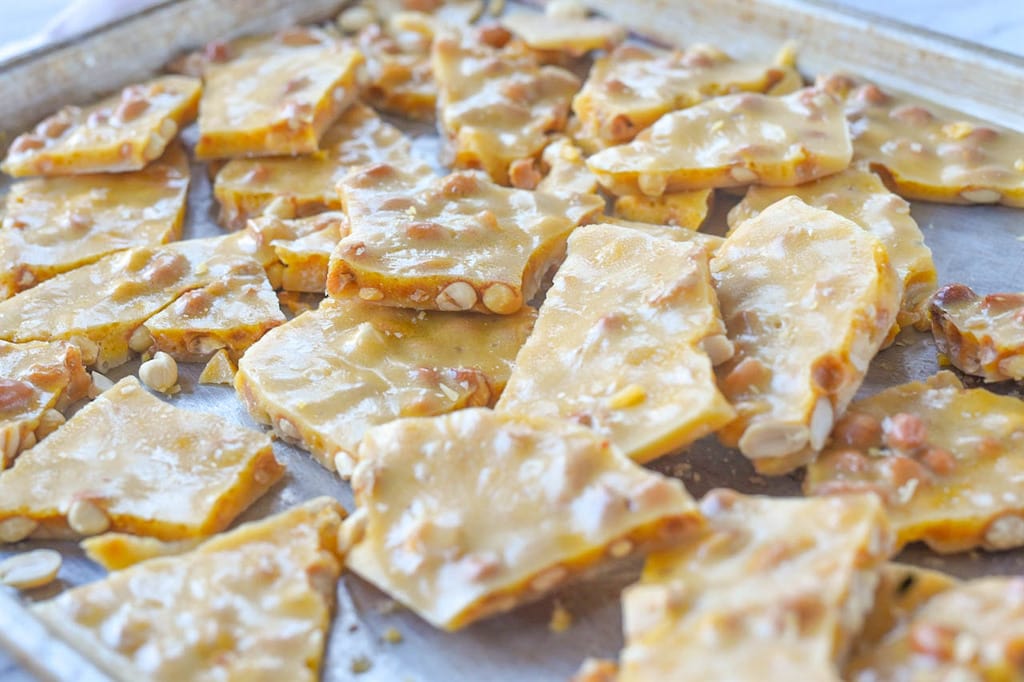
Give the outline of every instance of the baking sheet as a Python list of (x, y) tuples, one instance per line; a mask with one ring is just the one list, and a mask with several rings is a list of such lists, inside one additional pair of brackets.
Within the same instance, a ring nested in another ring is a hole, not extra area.
[[(640, 561), (619, 564), (552, 597), (452, 634), (437, 631), (352, 574), (339, 582), (337, 616), (327, 648), (323, 679), (331, 681), (460, 681), (566, 680), (586, 656), (615, 657), (622, 643), (618, 593), (638, 576)], [(915, 203), (911, 209), (934, 253), (940, 282), (961, 281), (981, 292), (1024, 290), (1024, 212), (1000, 207), (958, 207)], [(104, 678), (63, 643), (47, 637), (44, 629), (25, 612), (23, 605), (58, 594), (60, 590), (101, 578), (104, 572), (83, 557), (74, 543), (30, 542), (0, 549), (0, 557), (32, 547), (51, 546), (63, 552), (66, 560), (56, 584), (22, 595), (0, 588), (0, 640), (21, 662), (45, 679), (90, 680)], [(696, 497), (714, 487), (725, 486), (746, 492), (785, 495), (799, 494), (797, 478), (757, 476), (745, 458), (708, 438), (690, 447), (686, 452), (658, 460), (651, 467), (682, 479)], [(238, 522), (259, 518), (319, 494), (332, 495), (352, 510), (351, 488), (318, 466), (305, 452), (278, 441), (274, 451), (288, 469), (285, 479), (241, 517)], [(869, 395), (887, 386), (928, 376), (938, 369), (930, 336), (908, 331), (875, 359), (860, 395)], [(1024, 574), (1024, 550), (995, 554), (972, 553), (942, 558), (920, 547), (910, 547), (900, 558), (965, 577), (991, 573)], [(230, 387), (197, 385), (201, 365), (180, 365), (183, 392), (169, 400), (180, 407), (215, 412), (244, 425), (255, 427)], [(216, 207), (204, 166), (194, 166), (185, 237), (197, 237), (223, 233), (215, 223)], [(657, 0), (631, 0), (629, 13), (611, 1), (592, 0), (591, 4), (612, 8), (626, 25), (645, 27), (644, 7), (659, 7), (665, 18), (697, 9), (715, 16), (708, 3), (667, 5)], [(431, 127), (401, 124), (414, 138), (414, 150), (424, 158), (436, 162), (439, 142)], [(549, 631), (548, 624), (556, 598), (573, 615), (573, 627), (559, 635)], [(729, 198), (723, 195), (706, 231), (724, 234)], [(745, 3), (751, 12), (774, 12), (787, 2)], [(137, 363), (130, 363), (107, 373), (114, 380), (137, 371)], [(386, 643), (382, 633), (394, 627), (403, 635), (401, 643)], [(140, 57), (145, 63), (162, 64), (174, 51)], [(817, 5), (800, 5), (804, 14), (824, 11)], [(817, 70), (814, 60), (800, 62), (808, 74)], [(262, 26), (282, 26), (289, 20), (279, 17)], [(921, 38), (917, 33), (902, 31), (908, 43)], [(1018, 82), (1024, 83), (1024, 67), (1016, 71)], [(22, 96), (24, 108), (39, 107)], [(371, 667), (363, 673), (354, 671), (365, 662)], [(196, 135), (194, 127), (185, 131), (186, 140)], [(734, 45), (719, 39), (722, 47), (733, 51)], [(848, 61), (846, 68), (857, 72), (858, 64)], [(175, 6), (204, 0), (177, 0)], [(1000, 386), (1002, 393), (1018, 390), (1011, 386)], [(501, 508), (497, 503), (494, 513), (500, 524)], [(732, 18), (704, 19), (723, 24)], [(769, 56), (778, 43), (761, 53)], [(103, 34), (89, 38), (103, 42)]]

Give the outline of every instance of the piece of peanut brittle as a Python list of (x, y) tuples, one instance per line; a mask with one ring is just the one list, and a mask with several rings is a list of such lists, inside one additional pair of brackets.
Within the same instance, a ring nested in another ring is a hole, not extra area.
[(273, 56), (308, 47), (334, 48), (340, 45), (343, 37), (331, 26), (293, 25), (268, 34), (247, 35), (228, 40), (220, 39), (209, 42), (202, 49), (180, 55), (167, 64), (166, 68), (169, 72), (198, 77), (203, 77), (211, 67), (244, 58)]
[(2, 226), (0, 230), (0, 299), (5, 299), (56, 275), (93, 262), (108, 254), (134, 247), (158, 245), (180, 238), (190, 176), (187, 156), (179, 144), (172, 144), (160, 159), (137, 171), (112, 174), (95, 174), (31, 179), (13, 184), (6, 197)]
[(703, 189), (662, 194), (659, 198), (640, 195), (627, 195), (615, 198), (613, 214), (627, 220), (649, 223), (673, 225), (697, 231), (704, 222), (713, 205), (715, 191), (708, 189)]
[(180, 76), (163, 76), (147, 82), (127, 87), (120, 93), (85, 108), (67, 107), (38, 124), (34, 132), (19, 136), (11, 145), (7, 157), (0, 168), (11, 176), (48, 175), (136, 171), (160, 157), (179, 130), (195, 118), (201, 87), (199, 79)]
[[(351, 519), (361, 525), (360, 539), (349, 554), (348, 568), (393, 596), (436, 627), (453, 630), (545, 595), (571, 578), (609, 559), (619, 559), (686, 538), (703, 525), (695, 505), (679, 481), (642, 469), (590, 430), (566, 422), (473, 408), (438, 417), (403, 419), (371, 430), (362, 441), (353, 483), (358, 509)], [(494, 500), (502, 500), (501, 523), (495, 523)]]
[(350, 233), (339, 241), (330, 263), (326, 292), (334, 297), (356, 291), (362, 299), (389, 305), (423, 309), (466, 310), (512, 315), (536, 294), (542, 277), (564, 255), (565, 241), (573, 229), (599, 213), (604, 203), (597, 195), (558, 196), (500, 187), (478, 172), (461, 171), (440, 179), (382, 164), (353, 171), (341, 185), (342, 200), (350, 222)]
[[(385, 25), (372, 24), (359, 32), (356, 42), (366, 59), (366, 80), (361, 86), (361, 96), (376, 109), (416, 120), (433, 120), (437, 105), (437, 87), (431, 67), (431, 47), (434, 37), (434, 25), (419, 14), (403, 12), (390, 17)], [(411, 22), (410, 15), (418, 20)]]
[(679, 243), (652, 237), (635, 230), (609, 225), (595, 225), (579, 228), (569, 239), (568, 255), (548, 291), (535, 328), (516, 358), (516, 365), (496, 410), (572, 419), (597, 431), (634, 461), (645, 462), (682, 447), (728, 423), (736, 415), (716, 386), (713, 366), (732, 356), (708, 270), (708, 252), (696, 243)]
[[(595, 194), (598, 189), (598, 183), (596, 178), (587, 167), (581, 150), (567, 137), (556, 137), (543, 151), (541, 157), (541, 165), (547, 169), (536, 185), (536, 190), (544, 193), (560, 195), (573, 194)], [(513, 178), (512, 186), (518, 186)]]
[(552, 17), (541, 13), (524, 11), (508, 14), (501, 19), (502, 25), (522, 40), (528, 48), (539, 51), (564, 53), (573, 57), (581, 56), (591, 51), (613, 49), (625, 40), (627, 32), (624, 27), (606, 19), (583, 17)]
[(851, 405), (848, 414), (837, 423), (829, 445), (808, 469), (803, 488), (812, 495), (872, 490), (884, 499), (901, 544), (922, 540), (937, 552), (960, 552), (977, 546), (996, 551), (1024, 545), (1024, 495), (1017, 490), (1024, 464), (1024, 401), (1008, 396), (1000, 396), (983, 389), (965, 389), (951, 372), (941, 372), (925, 381), (899, 385)]
[(1011, 380), (1024, 380), (1024, 294), (1014, 293), (992, 294), (982, 297), (965, 285), (952, 284), (944, 287), (935, 294), (930, 303), (930, 315), (932, 331), (938, 350), (958, 369), (965, 373), (982, 377), (988, 382)]
[(353, 299), (339, 300), (325, 299), (316, 311), (307, 312), (271, 332), (249, 350), (240, 361), (234, 385), (255, 420), (272, 426), (278, 435), (311, 451), (322, 465), (347, 476), (359, 443), (368, 428), (402, 417), (436, 415), (469, 406), (493, 405), (507, 381), (515, 355), (533, 326), (535, 312), (529, 307), (512, 316), (483, 316), (467, 313), (424, 312), (376, 305)]
[(173, 407), (148, 393), (134, 377), (127, 376), (76, 413), (66, 424), (16, 460), (14, 466), (0, 475), (0, 542), (15, 542), (28, 537), (82, 537), (113, 530), (171, 540), (212, 534), (223, 529), (282, 476), (285, 469), (275, 460), (268, 436), (233, 424), (220, 417)]
[(670, 680), (839, 680), (840, 666), (870, 609), (881, 567), (892, 551), (891, 535), (881, 503), (873, 495), (809, 500), (743, 496), (731, 490), (714, 490), (699, 505), (709, 525), (699, 540), (649, 556), (641, 581), (623, 592), (623, 615), (626, 644), (620, 659), (619, 682)]
[(827, 210), (810, 207), (796, 197), (787, 197), (737, 226), (711, 260), (711, 270), (729, 337), (737, 349), (734, 358), (718, 368), (720, 387), (740, 416), (718, 433), (722, 443), (738, 447), (762, 473), (784, 473), (810, 461), (824, 445), (837, 417), (841, 416), (864, 378), (868, 365), (892, 329), (900, 305), (902, 286), (883, 245), (876, 237), (853, 222)]

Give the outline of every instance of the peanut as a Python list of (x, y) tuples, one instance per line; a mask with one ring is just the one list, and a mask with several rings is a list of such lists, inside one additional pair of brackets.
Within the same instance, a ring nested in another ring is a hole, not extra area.
[(38, 549), (13, 556), (0, 563), (0, 582), (22, 590), (35, 588), (51, 583), (56, 577), (62, 564), (62, 557), (57, 551), (50, 549)]
[(171, 356), (164, 352), (158, 351), (153, 358), (143, 363), (139, 369), (139, 379), (149, 388), (162, 392), (167, 393), (176, 385), (178, 378), (178, 371), (176, 362)]
[(72, 503), (67, 513), (67, 522), (72, 531), (80, 535), (86, 536), (97, 535), (106, 531), (110, 526), (110, 520), (104, 511), (93, 503), (84, 499), (78, 499)]

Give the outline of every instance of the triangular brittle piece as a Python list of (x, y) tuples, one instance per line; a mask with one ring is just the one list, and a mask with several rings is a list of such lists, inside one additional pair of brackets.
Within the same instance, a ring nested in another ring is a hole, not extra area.
[(968, 374), (979, 376), (990, 382), (1013, 380), (1024, 380), (1024, 293), (1000, 293), (980, 296), (964, 284), (950, 284), (937, 291), (929, 306), (932, 332), (938, 349), (956, 368)]
[(515, 315), (498, 317), (464, 313), (425, 312), (379, 306), (356, 300), (324, 300), (316, 311), (307, 312), (266, 335), (241, 359), (235, 385), (256, 421), (270, 424), (279, 435), (310, 450), (325, 467), (334, 470), (340, 457), (339, 473), (348, 474), (361, 437), (370, 427), (402, 417), (435, 415), (468, 406), (494, 404), (508, 378), (513, 360), (532, 327), (536, 312), (527, 307)]
[(808, 88), (781, 98), (749, 93), (720, 97), (664, 116), (630, 143), (598, 152), (588, 159), (588, 166), (606, 188), (617, 195), (642, 194), (653, 197), (674, 191), (756, 184), (779, 186), (797, 185), (844, 170), (851, 163), (852, 147), (841, 103), (826, 92)]
[(264, 520), (246, 524), (204, 543), (198, 549), (178, 556), (151, 559), (33, 607), (35, 612), (54, 633), (64, 638), (116, 679), (126, 682), (145, 679), (163, 681), (281, 680), (314, 682), (320, 679), (320, 665), (323, 657), (342, 557), (337, 556), (337, 531), (345, 512), (335, 500), (318, 498)]
[(33, 175), (61, 175), (85, 173), (120, 172), (139, 170), (161, 156), (178, 131), (195, 118), (201, 87), (199, 79), (180, 76), (162, 76), (151, 81), (127, 87), (120, 93), (85, 108), (68, 107), (38, 124), (35, 131), (19, 137), (12, 143), (2, 167), (3, 171), (15, 177)]
[(573, 100), (573, 110), (580, 119), (582, 129), (576, 139), (591, 153), (606, 147), (627, 143), (666, 113), (692, 106), (711, 98), (742, 91), (783, 94), (793, 91), (803, 85), (800, 76), (792, 67), (756, 62), (736, 61), (720, 50), (706, 45), (695, 45), (685, 51), (657, 51), (632, 45), (626, 45), (596, 60), (583, 87)]
[(465, 171), (438, 178), (381, 164), (352, 172), (340, 186), (352, 232), (340, 241), (331, 261), (327, 291), (332, 296), (355, 291), (363, 299), (389, 305), (423, 309), (468, 310), (501, 314), (515, 313), (536, 294), (543, 276), (564, 255), (565, 241), (574, 228), (599, 213), (605, 202), (594, 194), (563, 197), (501, 187), (477, 172)]
[(77, 413), (66, 424), (16, 461), (15, 466), (0, 475), (0, 541), (15, 541), (28, 537), (74, 537), (98, 534), (109, 529), (165, 539), (177, 539), (211, 534), (221, 530), (280, 478), (284, 468), (275, 460), (268, 436), (230, 423), (220, 417), (176, 408), (149, 394), (133, 376), (121, 380)]
[(930, 249), (926, 245), (920, 229), (910, 213), (910, 204), (888, 191), (879, 177), (862, 166), (856, 165), (846, 170), (816, 181), (791, 188), (751, 187), (741, 203), (730, 211), (728, 220), (731, 226), (735, 227), (786, 196), (796, 196), (809, 205), (830, 210), (851, 220), (878, 237), (889, 253), (889, 259), (903, 281), (904, 293), (899, 319), (900, 326), (927, 323), (926, 302), (935, 289), (936, 272)]
[(516, 365), (497, 410), (558, 417), (578, 421), (605, 436), (627, 456), (642, 463), (686, 445), (728, 423), (736, 414), (716, 387), (713, 365), (732, 356), (708, 270), (708, 253), (701, 246), (658, 239), (627, 228), (599, 225), (580, 228), (570, 238), (567, 258), (560, 267), (541, 307), (536, 327), (516, 359)]
[(841, 416), (864, 378), (869, 363), (888, 336), (900, 308), (902, 285), (880, 240), (857, 224), (832, 212), (808, 206), (796, 197), (787, 197), (736, 227), (710, 262), (723, 317), (737, 352), (733, 358), (719, 367), (720, 387), (740, 415), (718, 435), (725, 444), (737, 447), (764, 473), (783, 473), (811, 460), (823, 447), (837, 417)]
[(727, 489), (710, 492), (700, 504), (710, 526), (701, 540), (650, 556), (640, 582), (622, 593), (626, 645), (621, 657), (619, 682), (646, 682), (652, 680), (838, 680), (841, 664), (868, 613), (881, 567), (892, 549), (888, 525), (880, 502), (871, 495), (813, 500), (746, 497)]
[(680, 482), (640, 468), (591, 431), (567, 422), (505, 414), (475, 407), (435, 418), (404, 419), (372, 430), (362, 442), (353, 484), (364, 533), (349, 555), (349, 567), (439, 628), (453, 630), (545, 595), (574, 576), (610, 559), (618, 559), (687, 537), (703, 524), (694, 504)]
[(830, 444), (808, 468), (804, 486), (809, 494), (870, 491), (878, 493), (885, 503), (902, 544), (922, 540), (939, 552), (959, 552), (978, 546), (998, 550), (1024, 546), (1024, 495), (1018, 485), (1024, 473), (1024, 401), (1010, 396), (1001, 396), (982, 389), (965, 389), (951, 372), (941, 372), (926, 381), (900, 385), (852, 404), (846, 416), (837, 422)]
[(6, 196), (3, 225), (0, 229), (0, 299), (7, 298), (44, 280), (95, 261), (108, 254), (134, 247), (159, 245), (180, 238), (190, 176), (187, 156), (179, 144), (172, 144), (162, 158), (139, 171), (114, 174), (96, 174), (34, 179), (14, 184)]

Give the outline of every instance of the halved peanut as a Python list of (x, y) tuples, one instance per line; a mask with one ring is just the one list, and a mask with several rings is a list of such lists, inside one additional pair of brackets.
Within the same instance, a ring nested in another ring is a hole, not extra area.
[(62, 565), (62, 557), (57, 551), (50, 549), (38, 549), (13, 556), (0, 563), (0, 582), (21, 590), (36, 588), (51, 583), (56, 577)]

